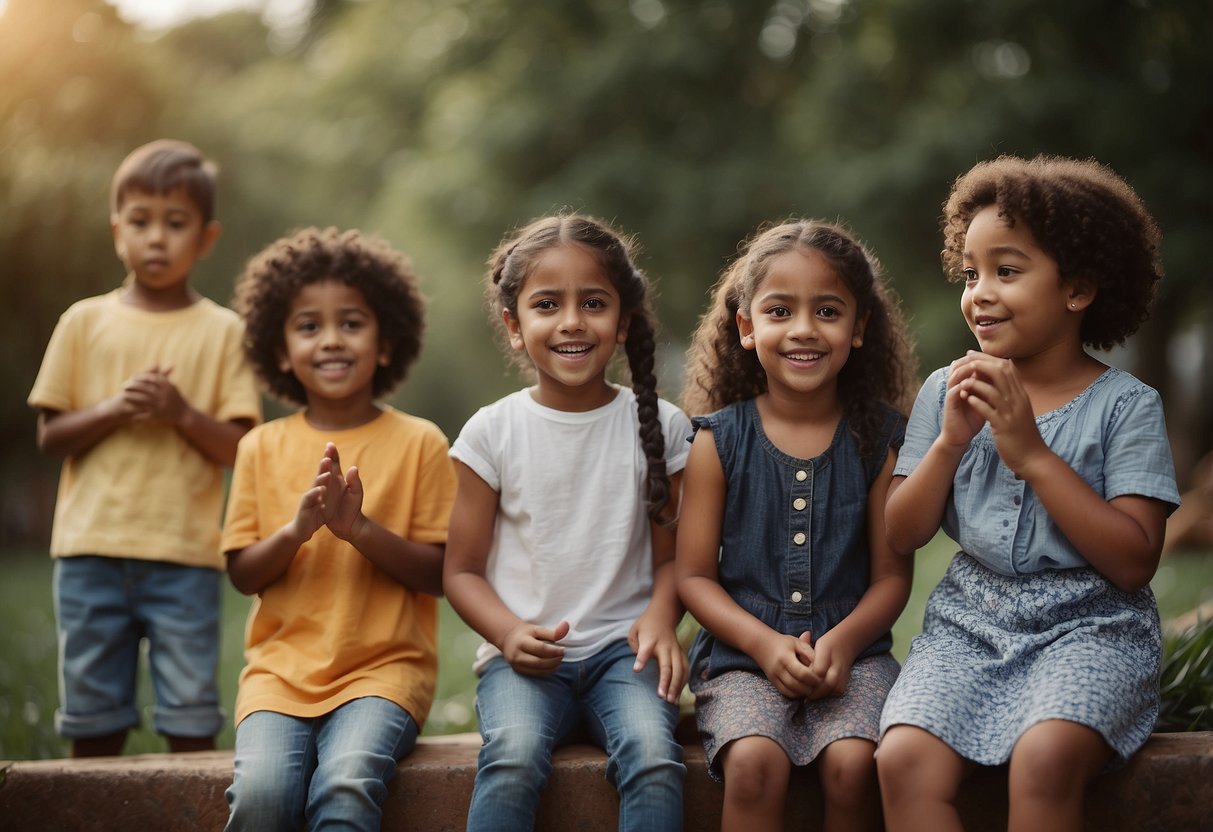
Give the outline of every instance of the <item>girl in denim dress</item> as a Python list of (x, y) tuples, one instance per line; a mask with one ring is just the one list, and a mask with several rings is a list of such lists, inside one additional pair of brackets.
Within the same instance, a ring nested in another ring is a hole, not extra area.
[(898, 672), (889, 631), (910, 594), (911, 564), (888, 549), (883, 520), (885, 496), (906, 422), (899, 410), (912, 386), (913, 361), (905, 324), (872, 256), (844, 228), (816, 221), (792, 221), (761, 232), (719, 282), (691, 347), (685, 404), (696, 430), (686, 471), (676, 562), (680, 597), (703, 627), (691, 651), (691, 686), (711, 774), (724, 780), (723, 828), (781, 829), (791, 768), (816, 762), (825, 798), (826, 830), (879, 828), (874, 753), (880, 707)]
[(914, 639), (902, 673), (886, 703), (878, 761), (886, 819), (891, 830), (962, 828), (954, 804), (971, 766), (1009, 763), (1009, 830), (1082, 829), (1084, 785), (1107, 765), (1122, 762), (1149, 738), (1159, 706), (1160, 623), (1148, 583), (1157, 568), (1167, 515), (1179, 501), (1158, 393), (1128, 374), (1099, 362), (1083, 348), (1106, 349), (1125, 340), (1144, 319), (1160, 274), (1158, 228), (1136, 194), (1120, 177), (1093, 161), (1005, 157), (978, 165), (956, 181), (944, 209), (944, 264), (951, 279), (962, 282), (961, 309), (980, 346), (929, 377), (914, 406), (888, 500), (889, 543), (898, 551), (911, 551), (943, 529), (961, 548), (928, 600), (923, 633)]

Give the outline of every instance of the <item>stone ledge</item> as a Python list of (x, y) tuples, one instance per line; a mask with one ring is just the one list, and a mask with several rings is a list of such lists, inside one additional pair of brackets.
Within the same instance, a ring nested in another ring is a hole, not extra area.
[[(0, 827), (13, 830), (83, 831), (128, 829), (179, 832), (222, 830), (227, 814), (224, 792), (231, 779), (231, 751), (66, 760), (0, 762)], [(1213, 737), (1212, 733), (1156, 734), (1127, 767), (1095, 780), (1088, 793), (1086, 829), (1102, 832), (1186, 832), (1213, 828)], [(417, 832), (457, 832), (464, 829), (479, 743), (478, 734), (425, 738), (402, 764), (384, 807), (384, 829)], [(599, 749), (576, 744), (556, 751), (552, 778), (540, 806), (536, 830), (614, 830), (618, 824), (617, 798), (605, 779), (605, 757)], [(979, 769), (965, 786), (961, 813), (969, 829), (1004, 830), (1007, 807), (1005, 768)], [(708, 777), (701, 746), (694, 742), (686, 746), (687, 773), (685, 815), (687, 830), (719, 829), (722, 788)], [(811, 772), (795, 773), (786, 813), (788, 829), (817, 829), (822, 810), (819, 790)]]

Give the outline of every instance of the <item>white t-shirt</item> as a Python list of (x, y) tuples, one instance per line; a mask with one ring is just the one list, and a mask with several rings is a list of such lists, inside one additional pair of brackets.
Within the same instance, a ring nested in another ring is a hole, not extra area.
[[(622, 388), (609, 404), (588, 412), (559, 411), (536, 403), (528, 390), (521, 390), (477, 411), (467, 422), (451, 449), (451, 456), (465, 464), (499, 494), (498, 518), (486, 565), (486, 577), (506, 605), (523, 620), (550, 628), (567, 619), (571, 631), (561, 643), (566, 649), (565, 661), (578, 661), (593, 655), (610, 643), (624, 637), (650, 601), (652, 578), (651, 529), (643, 495), (647, 464), (640, 442), (636, 399), (632, 390)], [(672, 403), (659, 399), (659, 416), (664, 434), (667, 471), (671, 475), (685, 469), (689, 448), (690, 423), (684, 413)], [(476, 672), (500, 651), (486, 642), (477, 650)]]

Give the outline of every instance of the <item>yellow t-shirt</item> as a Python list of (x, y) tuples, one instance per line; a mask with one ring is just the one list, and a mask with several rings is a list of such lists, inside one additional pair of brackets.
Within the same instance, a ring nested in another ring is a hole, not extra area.
[[(66, 458), (62, 466), (50, 548), (52, 556), (97, 555), (161, 561), (222, 570), (224, 565), (218, 546), (223, 494), (223, 470), (193, 447), (172, 426), (137, 424), (120, 427), (83, 455)], [(74, 303), (59, 319), (28, 400), (32, 407), (66, 412), (84, 409), (114, 395), (131, 376), (154, 368), (171, 369), (170, 378), (191, 406), (217, 420), (260, 419), (260, 394), (242, 349), (243, 324), (234, 312), (204, 298), (184, 309), (153, 313), (123, 303), (118, 290)]]
[[(323, 526), (297, 553), (286, 573), (260, 593), (251, 610), (246, 633), (246, 666), (241, 675), (236, 704), (236, 723), (254, 711), (266, 710), (304, 718), (319, 717), (356, 698), (372, 695), (395, 701), (422, 725), (432, 703), (437, 670), (436, 646), (437, 602), (434, 597), (407, 589)], [(343, 470), (357, 465), (364, 487), (363, 513), (404, 538), (420, 543), (445, 544), (456, 485), (445, 435), (432, 423), (384, 406), (384, 412), (368, 424), (344, 431), (319, 431), (309, 426), (301, 412), (264, 424), (245, 435), (239, 446), (221, 545), (224, 552), (241, 549), (277, 531), (295, 516), (301, 496), (312, 486), (326, 442), (335, 443)]]

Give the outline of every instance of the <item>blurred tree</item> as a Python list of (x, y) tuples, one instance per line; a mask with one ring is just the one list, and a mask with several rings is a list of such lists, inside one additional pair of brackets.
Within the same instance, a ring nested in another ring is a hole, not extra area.
[[(32, 456), (32, 418), (23, 404), (54, 320), (70, 301), (111, 287), (121, 278), (105, 226), (107, 185), (114, 166), (131, 147), (162, 134), (193, 140), (221, 165), (219, 212), (225, 236), (195, 277), (203, 292), (224, 302), (244, 261), (272, 239), (300, 224), (355, 226), (379, 233), (417, 260), (431, 304), (425, 354), (396, 403), (437, 421), (453, 436), (473, 409), (515, 385), (480, 304), (484, 260), (503, 233), (535, 216), (567, 208), (595, 213), (638, 235), (642, 265), (656, 279), (667, 347), (664, 392), (677, 396), (682, 348), (722, 267), (760, 223), (797, 215), (843, 218), (876, 249), (912, 314), (925, 370), (944, 363), (971, 343), (956, 308), (959, 292), (940, 276), (938, 214), (951, 180), (975, 162), (1001, 153), (1091, 155), (1115, 167), (1137, 187), (1163, 224), (1167, 273), (1152, 320), (1118, 360), (1166, 395), (1180, 469), (1213, 444), (1213, 291), (1201, 270), (1204, 239), (1213, 223), (1213, 107), (1207, 100), (1213, 9), (1205, 0), (1018, 0), (1012, 3), (885, 0), (558, 0), (546, 4), (512, 0), (323, 0), (296, 20), (268, 24), (252, 12), (193, 21), (154, 39), (124, 23), (101, 0), (10, 0), (0, 20), (0, 203), (7, 221), (0, 229), (1, 293), (20, 324), (0, 334), (10, 356), (2, 379), (17, 393), (0, 405), (0, 425), (20, 460)], [(1177, 332), (1204, 352), (1195, 370), (1166, 359)]]

